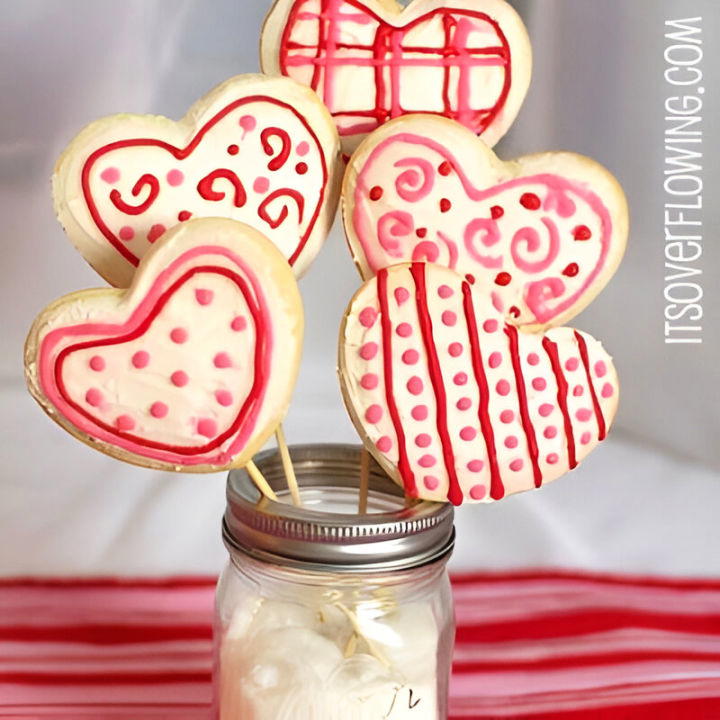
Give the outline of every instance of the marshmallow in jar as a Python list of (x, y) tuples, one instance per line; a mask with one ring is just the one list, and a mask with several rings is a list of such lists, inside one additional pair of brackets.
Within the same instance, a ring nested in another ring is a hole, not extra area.
[(231, 557), (218, 586), (216, 636), (216, 716), (223, 720), (438, 720), (447, 717), (447, 694), (454, 634), (454, 618), (446, 565), (453, 543), (453, 509), (447, 504), (420, 502), (406, 509), (401, 491), (372, 463), (367, 515), (357, 515), (360, 448), (349, 446), (317, 445), (291, 448), (293, 461), (302, 491), (303, 508), (293, 507), (282, 493), (285, 483), (280, 460), (274, 452), (258, 457), (258, 465), (279, 496), (277, 504), (261, 497), (244, 471), (233, 471), (228, 478), (228, 505), (224, 525), (224, 538)]

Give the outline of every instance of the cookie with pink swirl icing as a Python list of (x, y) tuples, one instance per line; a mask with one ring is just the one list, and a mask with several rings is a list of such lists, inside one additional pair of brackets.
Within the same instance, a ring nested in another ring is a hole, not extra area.
[(270, 78), (260, 75), (241, 75), (228, 80), (199, 100), (178, 123), (163, 117), (122, 114), (99, 119), (82, 130), (59, 158), (52, 181), (56, 212), (71, 241), (98, 273), (115, 286), (127, 287), (141, 258), (167, 229), (195, 217), (225, 217), (245, 222), (268, 236), (301, 277), (320, 250), (335, 217), (341, 176), (339, 139), (332, 118), (313, 92), (288, 78)]
[(605, 168), (589, 158), (565, 152), (530, 155), (504, 164), (484, 143), (458, 124), (443, 118), (415, 115), (390, 122), (367, 139), (352, 157), (345, 177), (342, 202), (344, 222), (351, 252), (365, 280), (385, 266), (417, 260), (442, 264), (474, 278), (478, 287), (484, 289), (509, 322), (530, 331), (564, 324), (588, 305), (611, 279), (624, 254), (628, 233), (628, 207), (621, 186)]
[(445, 267), (418, 262), (382, 269), (356, 293), (346, 312), (339, 340), (339, 375), (346, 406), (365, 444), (384, 469), (413, 497), (456, 503), (494, 502), (514, 493), (540, 487), (576, 467), (607, 434), (618, 406), (618, 379), (611, 359), (600, 343), (587, 334), (565, 327), (552, 329), (543, 334), (527, 334), (506, 323), (485, 292), (459, 274)]
[(163, 236), (143, 258), (129, 290), (103, 289), (80, 291), (57, 300), (38, 316), (29, 334), (25, 349), (26, 377), (32, 395), (51, 418), (78, 439), (115, 458), (150, 468), (188, 472), (210, 472), (244, 465), (272, 433), (284, 417), (297, 374), (303, 334), (302, 305), (292, 269), (271, 242), (251, 227), (228, 219), (196, 219), (175, 227)]
[(406, 7), (394, 0), (276, 0), (266, 19), (261, 42), (261, 59), (264, 73), (286, 75), (314, 89), (329, 108), (336, 123), (346, 152), (352, 152), (363, 138), (390, 119), (410, 113), (425, 112), (456, 119), (493, 146), (505, 133), (519, 112), (529, 86), (532, 67), (532, 52), (527, 32), (519, 15), (505, 0), (415, 0)]

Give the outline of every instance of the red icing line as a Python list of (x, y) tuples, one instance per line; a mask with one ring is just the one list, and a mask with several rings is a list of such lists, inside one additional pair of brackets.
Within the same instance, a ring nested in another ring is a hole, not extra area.
[(479, 390), (480, 401), (479, 408), (479, 420), (486, 445), (491, 476), (490, 497), (495, 500), (501, 500), (505, 495), (505, 490), (499, 471), (493, 426), (489, 413), (489, 405), (490, 391), (483, 363), (470, 284), (464, 281), (462, 286), (463, 298), (463, 306), (468, 332), (472, 363), (475, 377)]
[(139, 205), (133, 206), (126, 203), (122, 198), (120, 192), (116, 189), (112, 190), (109, 197), (114, 206), (123, 213), (130, 215), (138, 215), (143, 213), (152, 205), (159, 194), (160, 188), (159, 182), (153, 174), (146, 173), (136, 182), (131, 191), (133, 196), (137, 197), (145, 185), (149, 185), (150, 189), (147, 199)]
[(442, 376), (442, 373), (434, 340), (432, 323), (427, 302), (427, 292), (424, 263), (413, 263), (410, 269), (416, 288), (415, 296), (421, 333), (428, 358), (428, 370), (436, 398), (437, 416), (437, 427), (442, 446), (444, 459), (449, 478), (448, 500), (455, 506), (462, 504), (463, 494), (458, 481), (452, 444), (448, 429), (447, 408), (447, 397)]
[[(263, 322), (246, 281), (240, 275), (226, 268), (215, 266), (199, 266), (188, 271), (176, 281), (163, 293), (143, 320), (133, 331), (125, 335), (100, 341), (93, 340), (69, 346), (62, 350), (55, 361), (54, 374), (55, 383), (61, 396), (69, 406), (92, 423), (113, 435), (147, 448), (175, 453), (179, 455), (200, 455), (214, 450), (239, 430), (247, 416), (261, 399), (262, 390), (266, 381), (263, 372), (262, 358), (266, 351), (266, 341)], [(62, 372), (64, 362), (70, 354), (84, 349), (122, 344), (140, 337), (150, 328), (151, 324), (174, 294), (190, 279), (198, 273), (214, 273), (226, 277), (236, 284), (246, 301), (255, 324), (256, 336), (253, 385), (236, 418), (228, 430), (210, 442), (200, 447), (175, 446), (159, 443), (118, 430), (115, 426), (109, 425), (92, 416), (81, 406), (72, 400), (64, 384)]]
[(564, 418), (564, 427), (567, 441), (567, 445), (569, 464), (569, 469), (574, 469), (577, 465), (575, 449), (575, 442), (572, 424), (568, 409), (567, 400), (568, 392), (569, 388), (560, 364), (557, 345), (546, 337), (542, 342), (543, 346), (548, 356), (557, 381), (558, 389), (557, 399)]
[[(399, 69), (404, 66), (435, 65), (444, 67), (442, 95), (444, 106), (443, 113), (429, 112), (471, 124), (474, 131), (480, 135), (493, 123), (506, 104), (512, 84), (512, 67), (509, 43), (499, 24), (487, 14), (458, 8), (437, 8), (398, 28), (388, 23), (358, 0), (343, 0), (343, 4), (356, 8), (359, 16), (370, 18), (378, 26), (373, 43), (369, 45), (347, 45), (337, 42), (342, 20), (353, 16), (337, 14), (338, 0), (322, 0), (318, 21), (318, 40), (314, 59), (304, 54), (289, 57), (289, 51), (295, 49), (313, 49), (290, 40), (305, 0), (296, 0), (288, 14), (281, 39), (279, 53), (280, 70), (283, 75), (292, 77), (290, 67), (299, 62), (313, 66), (312, 89), (319, 93), (322, 76), (324, 91), (321, 95), (335, 117), (373, 118), (378, 126), (391, 118), (408, 112), (399, 105), (400, 90)], [(348, 111), (336, 111), (334, 107), (332, 81), (335, 68), (344, 65), (372, 65), (374, 69), (376, 91), (374, 108), (368, 110)], [(461, 107), (463, 96), (467, 94), (464, 67), (465, 63), (481, 63), (474, 55), (487, 56), (494, 55), (493, 63), (505, 68), (503, 86), (494, 107), (474, 110), (470, 107)], [(453, 29), (457, 35), (458, 20), (462, 18), (472, 18), (491, 25), (501, 43), (500, 47), (474, 49), (465, 47), (456, 47), (450, 35)], [(445, 32), (446, 47), (402, 47), (402, 39), (415, 27), (429, 22), (437, 16), (441, 18)], [(449, 93), (451, 67), (457, 67), (461, 76), (457, 92), (458, 108), (452, 111)], [(372, 52), (372, 57), (338, 56), (337, 49), (356, 49), (364, 54)], [(391, 77), (390, 108), (386, 107), (387, 93), (385, 73), (389, 68)], [(428, 61), (422, 58), (403, 58), (403, 53), (436, 55)], [(361, 126), (340, 129), (341, 135), (350, 135), (360, 131)], [(371, 131), (375, 126), (364, 124), (361, 131)]]
[(599, 441), (603, 441), (607, 435), (607, 430), (605, 421), (601, 406), (597, 397), (596, 389), (592, 380), (589, 356), (586, 342), (583, 336), (579, 332), (575, 331), (575, 336), (578, 346), (580, 354), (585, 370), (597, 420), (599, 433), (598, 437)]
[(538, 459), (539, 453), (535, 431), (529, 413), (526, 389), (520, 361), (518, 332), (515, 327), (506, 324), (505, 332), (508, 337), (512, 364), (515, 376), (519, 402), (519, 409), (523, 427), (527, 439), (528, 449), (532, 464), (535, 484), (536, 488), (542, 487), (543, 476), (539, 466)]
[(392, 329), (390, 319), (387, 286), (387, 279), (388, 273), (386, 269), (381, 269), (376, 276), (377, 292), (379, 301), (381, 325), (383, 342), (383, 364), (386, 400), (397, 438), (399, 457), (398, 467), (403, 480), (405, 492), (411, 497), (418, 497), (418, 492), (414, 474), (411, 468), (407, 454), (405, 434), (393, 392), (392, 351)]
[(266, 197), (260, 205), (257, 212), (260, 218), (267, 223), (272, 229), (276, 229), (284, 222), (290, 212), (285, 204), (276, 219), (272, 219), (267, 210), (268, 206), (279, 197), (287, 196), (295, 201), (298, 207), (299, 218), (299, 222), (302, 222), (304, 211), (304, 198), (298, 191), (288, 188), (276, 190)]
[(178, 148), (164, 141), (150, 138), (128, 139), (107, 144), (96, 150), (89, 156), (83, 167), (81, 175), (81, 184), (86, 204), (93, 220), (103, 235), (118, 252), (132, 265), (137, 266), (140, 260), (113, 233), (103, 220), (94, 202), (90, 185), (90, 174), (95, 163), (106, 154), (115, 150), (130, 147), (157, 147), (165, 150), (178, 160), (186, 159), (199, 145), (206, 134), (219, 122), (236, 109), (252, 102), (266, 102), (290, 111), (302, 124), (316, 144), (323, 174), (323, 181), (315, 211), (306, 231), (302, 236), (297, 247), (289, 259), (289, 265), (293, 265), (304, 249), (319, 216), (327, 188), (328, 174), (327, 165), (323, 149), (316, 134), (305, 118), (292, 106), (275, 98), (263, 95), (252, 95), (232, 102), (221, 110), (199, 129), (186, 148)]
[[(276, 171), (282, 168), (289, 158), (292, 146), (292, 143), (288, 134), (285, 130), (275, 127), (268, 127), (263, 130), (261, 134), (261, 140), (264, 152), (269, 156), (273, 156), (268, 165), (268, 169), (272, 171)], [(270, 142), (271, 137), (276, 137), (280, 138), (282, 145), (280, 151), (276, 154)]]
[(230, 182), (234, 189), (234, 205), (240, 209), (246, 204), (247, 198), (246, 192), (240, 178), (231, 170), (221, 168), (213, 171), (199, 181), (197, 188), (198, 192), (204, 200), (213, 201), (222, 201), (226, 196), (225, 192), (214, 190), (213, 185), (217, 179), (224, 179)]

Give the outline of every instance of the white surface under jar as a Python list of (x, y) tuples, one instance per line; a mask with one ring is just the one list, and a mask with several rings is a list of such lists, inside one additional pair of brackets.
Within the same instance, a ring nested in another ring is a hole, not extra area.
[(406, 507), (401, 490), (371, 461), (368, 514), (357, 515), (360, 448), (346, 445), (315, 445), (290, 448), (301, 491), (303, 507), (291, 506), (280, 461), (275, 451), (258, 456), (257, 465), (278, 495), (278, 503), (261, 497), (245, 471), (230, 472), (227, 489), (228, 504), (222, 531), (231, 558), (218, 584), (216, 625), (215, 714), (221, 720), (444, 720), (447, 716), (447, 695), (454, 636), (454, 614), (446, 565), (454, 542), (452, 507), (420, 501)]

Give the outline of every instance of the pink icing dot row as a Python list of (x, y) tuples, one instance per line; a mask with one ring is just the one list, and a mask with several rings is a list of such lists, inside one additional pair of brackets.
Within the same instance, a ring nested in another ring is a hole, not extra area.
[(198, 304), (202, 306), (206, 306), (210, 304), (213, 300), (214, 296), (214, 292), (212, 290), (201, 288), (195, 289), (195, 297)]

